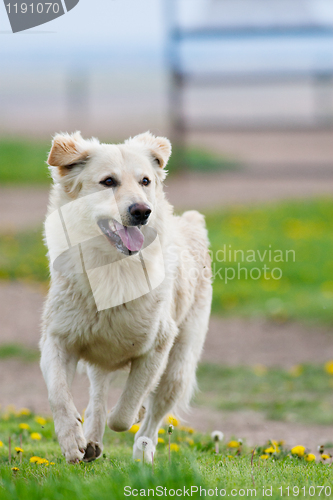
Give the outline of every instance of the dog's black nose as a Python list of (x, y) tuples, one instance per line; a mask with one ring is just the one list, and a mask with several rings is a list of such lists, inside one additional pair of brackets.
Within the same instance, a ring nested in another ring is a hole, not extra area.
[(146, 222), (148, 218), (151, 213), (151, 210), (147, 204), (145, 204), (135, 203), (129, 207), (129, 212), (132, 218), (132, 219), (136, 225), (142, 224)]

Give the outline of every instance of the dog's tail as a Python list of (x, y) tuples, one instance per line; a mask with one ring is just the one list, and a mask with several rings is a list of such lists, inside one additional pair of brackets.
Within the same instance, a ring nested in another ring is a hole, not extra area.
[(206, 227), (205, 223), (205, 219), (203, 215), (197, 211), (195, 210), (190, 210), (184, 212), (181, 217), (183, 218), (192, 224), (196, 224), (200, 225), (204, 228)]

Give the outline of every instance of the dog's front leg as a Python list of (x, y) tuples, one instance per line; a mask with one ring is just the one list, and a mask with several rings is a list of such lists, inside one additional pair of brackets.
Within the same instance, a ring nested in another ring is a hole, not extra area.
[(132, 361), (131, 370), (124, 389), (116, 405), (110, 413), (108, 420), (108, 426), (113, 430), (119, 432), (128, 430), (135, 422), (139, 413), (144, 399), (156, 386), (166, 366), (169, 354), (177, 328), (174, 324), (168, 330), (168, 334), (159, 336), (153, 348), (145, 354), (137, 358)]
[(85, 412), (84, 427), (84, 434), (87, 442), (87, 446), (84, 458), (84, 461), (91, 461), (101, 456), (103, 448), (103, 438), (105, 427), (107, 412), (107, 398), (111, 379), (114, 374), (107, 372), (97, 366), (87, 365), (87, 371), (90, 382), (90, 397), (88, 406)]
[(70, 389), (75, 373), (78, 359), (74, 354), (70, 353), (59, 346), (55, 338), (49, 336), (44, 342), (41, 349), (41, 368), (47, 387), (50, 406), (53, 414), (55, 429), (61, 449), (67, 461), (73, 463), (79, 462), (83, 458), (86, 445), (86, 441), (84, 437), (81, 422), (81, 418), (74, 404)]

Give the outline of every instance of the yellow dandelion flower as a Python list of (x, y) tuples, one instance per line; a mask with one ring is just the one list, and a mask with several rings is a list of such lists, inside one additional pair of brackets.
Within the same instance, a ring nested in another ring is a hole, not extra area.
[(168, 415), (167, 416), (165, 420), (167, 424), (170, 424), (174, 426), (175, 427), (179, 425), (179, 423), (177, 419), (174, 415), (170, 414)]
[(133, 461), (137, 462), (141, 462), (141, 459), (136, 459)]
[(36, 463), (37, 461), (41, 460), (41, 457), (35, 456), (31, 456), (33, 457), (30, 457), (29, 461), (32, 463)]
[(171, 443), (170, 448), (171, 452), (172, 451), (178, 452), (180, 448), (180, 446), (179, 445), (175, 443)]
[(54, 462), (50, 462), (50, 465), (55, 465), (55, 463)]
[(34, 419), (36, 423), (37, 423), (42, 426), (46, 425), (47, 422), (45, 418), (38, 416), (37, 415)]
[(264, 450), (265, 454), (271, 454), (276, 453), (277, 449), (275, 447), (271, 446), (270, 447)]
[(31, 412), (28, 408), (22, 408), (17, 412), (17, 416), (30, 416)]
[(158, 443), (162, 443), (161, 444), (165, 443), (165, 440), (163, 438), (159, 437), (158, 438)]
[(30, 428), (29, 424), (25, 423), (20, 423), (19, 426), (20, 429), (24, 430), (28, 430)]
[(0, 447), (3, 447), (4, 446), (2, 441), (0, 441)]
[(307, 454), (305, 458), (306, 461), (308, 462), (312, 462), (316, 460), (316, 456), (314, 454), (310, 453), (311, 454)]
[(267, 367), (261, 364), (257, 364), (253, 366), (253, 370), (255, 374), (255, 375), (260, 376), (264, 376), (268, 371)]
[(179, 429), (184, 431), (190, 434), (192, 434), (196, 431), (193, 428), (185, 426), (181, 426)]
[(10, 469), (14, 472), (15, 472), (19, 471), (19, 468), (17, 467), (13, 467)]
[(238, 448), (240, 444), (239, 443), (238, 441), (232, 440), (231, 441), (227, 443), (227, 447), (230, 448)]
[(49, 464), (48, 460), (44, 458), (40, 458), (34, 463), (37, 463), (39, 465), (45, 465), (43, 464), (47, 465)]
[(332, 457), (331, 456), (330, 454), (321, 454), (321, 458), (324, 460), (326, 460)]
[(293, 455), (297, 455), (299, 457), (303, 457), (305, 453), (305, 447), (301, 445), (297, 445), (291, 449), (291, 452)]
[(194, 444), (194, 440), (188, 437), (186, 437), (185, 441), (191, 446), (195, 445)]
[(331, 299), (333, 296), (333, 281), (330, 280), (323, 283), (322, 284), (320, 287), (322, 295), (326, 298)]
[(23, 449), (19, 447), (15, 447), (15, 451), (18, 453), (22, 453), (25, 451)]
[(31, 439), (36, 440), (41, 440), (42, 437), (40, 433), (36, 432), (34, 432), (30, 434)]
[(265, 459), (264, 460), (269, 458), (269, 455), (265, 454), (264, 454), (260, 456), (261, 459)]
[(186, 432), (190, 433), (188, 434), (193, 434), (195, 431), (196, 430), (190, 427), (184, 426), (179, 426), (179, 430)]
[(299, 377), (304, 371), (304, 369), (302, 365), (295, 365), (289, 370), (289, 374), (294, 377)]
[(268, 442), (268, 444), (272, 444), (271, 445), (275, 450), (276, 452), (280, 451), (279, 448), (279, 447), (281, 443), (279, 443), (274, 439), (270, 439)]
[(161, 428), (158, 430), (158, 434), (165, 434), (166, 430), (165, 432), (165, 429)]
[(326, 372), (327, 373), (331, 375), (333, 374), (333, 360), (332, 360), (325, 362), (324, 368)]
[(129, 430), (129, 432), (133, 433), (133, 434), (137, 433), (140, 428), (140, 425), (138, 424), (134, 424)]

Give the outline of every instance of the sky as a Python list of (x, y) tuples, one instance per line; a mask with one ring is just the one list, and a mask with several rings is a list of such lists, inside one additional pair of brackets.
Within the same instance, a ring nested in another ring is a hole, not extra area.
[(162, 1), (156, 0), (80, 0), (77, 6), (64, 15), (48, 23), (23, 32), (12, 34), (6, 12), (4, 3), (0, 1), (0, 60), (4, 63), (23, 64), (38, 60), (44, 63), (73, 62), (78, 61), (91, 63), (101, 60), (123, 59), (124, 64), (140, 64), (141, 60), (159, 62), (163, 56), (163, 41), (164, 35), (162, 13)]
[[(166, 18), (169, 12), (170, 0), (80, 0), (77, 6), (69, 12), (55, 20), (27, 31), (15, 34), (11, 33), (4, 3), (0, 2), (0, 62), (2, 66), (29, 67), (33, 65), (71, 65), (75, 66), (114, 65), (120, 68), (160, 68), (165, 61)], [(293, 64), (298, 63), (304, 68), (314, 65), (333, 66), (333, 42), (325, 40), (280, 40), (243, 43), (237, 41), (218, 43), (213, 42), (188, 44), (183, 53), (189, 66), (198, 64), (204, 69), (212, 69), (220, 63), (226, 69), (232, 69), (235, 63), (241, 66), (258, 61), (258, 53), (264, 67), (276, 64), (278, 69), (280, 63)], [(200, 21), (213, 5), (225, 5), (224, 9), (229, 15), (229, 19), (243, 19), (241, 6), (251, 2), (242, 0), (182, 0), (183, 7), (183, 17), (193, 23)], [(309, 13), (316, 19), (327, 19), (331, 16), (333, 21), (333, 0), (272, 0), (280, 9), (279, 17), (284, 17), (285, 5), (307, 5)], [(265, 18), (260, 6), (269, 4), (269, 0), (250, 0), (258, 8), (258, 16), (252, 16), (251, 20)]]

